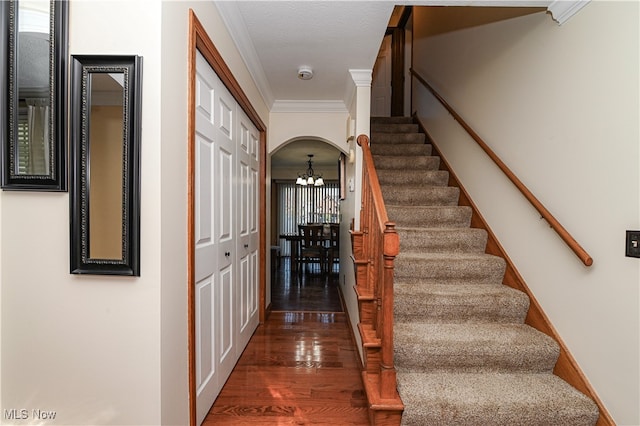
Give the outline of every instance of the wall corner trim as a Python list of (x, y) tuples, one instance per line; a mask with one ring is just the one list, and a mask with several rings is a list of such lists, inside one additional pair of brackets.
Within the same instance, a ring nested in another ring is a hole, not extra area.
[(547, 9), (551, 14), (553, 19), (560, 25), (564, 24), (568, 20), (580, 10), (590, 2), (590, 0), (555, 0), (549, 5)]

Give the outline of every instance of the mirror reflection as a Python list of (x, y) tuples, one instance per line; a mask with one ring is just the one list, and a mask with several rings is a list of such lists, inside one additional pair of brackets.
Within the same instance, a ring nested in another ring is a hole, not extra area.
[(88, 98), (91, 102), (89, 124), (89, 189), (91, 196), (89, 200), (89, 257), (95, 259), (104, 259), (123, 260), (122, 226), (123, 222), (123, 171), (124, 109), (124, 73), (90, 73), (89, 78), (90, 94)]
[(0, 123), (0, 186), (5, 190), (67, 191), (66, 144), (68, 127), (67, 120), (68, 0), (0, 0), (0, 103), (3, 107)]
[(71, 218), (71, 273), (140, 276), (140, 145), (141, 119), (142, 57), (130, 55), (72, 55), (71, 113), (71, 181), (70, 208)]
[(50, 34), (51, 6), (49, 0), (21, 0), (17, 3), (18, 11), (17, 24), (16, 67), (18, 103), (16, 136), (12, 139), (17, 141), (15, 147), (14, 174), (19, 175), (51, 175), (54, 151), (51, 146), (51, 84), (50, 71), (51, 55)]

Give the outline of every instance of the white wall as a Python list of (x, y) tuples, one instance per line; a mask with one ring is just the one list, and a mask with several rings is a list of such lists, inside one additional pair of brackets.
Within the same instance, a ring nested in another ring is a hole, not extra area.
[[(124, 424), (147, 425), (188, 423), (187, 292), (187, 85), (188, 11), (193, 8), (262, 119), (267, 122), (267, 110), (213, 4), (205, 2), (95, 1), (72, 1), (70, 5), (70, 54), (135, 54), (143, 56), (143, 80), (141, 164), (141, 274), (139, 278), (125, 277), (79, 276), (69, 274), (69, 193), (0, 192), (0, 280), (2, 364), (0, 418), (4, 418), (4, 410), (27, 409), (29, 417), (18, 424)], [(43, 422), (32, 415), (34, 409), (57, 411), (55, 421)]]
[(323, 140), (345, 153), (346, 147), (347, 119), (348, 115), (346, 111), (343, 112), (272, 112), (269, 118), (268, 141), (268, 149), (269, 155), (285, 144), (292, 140), (311, 137)]
[[(319, 144), (328, 144), (343, 152), (348, 152), (346, 141), (347, 112), (271, 112), (269, 116), (268, 143), (268, 153), (269, 157), (285, 145), (298, 140), (310, 140), (315, 141)], [(280, 167), (276, 170), (271, 171), (271, 179), (288, 179), (300, 172), (300, 168), (292, 168)], [(337, 179), (337, 168), (322, 169), (323, 179)]]
[[(141, 278), (69, 275), (69, 193), (3, 192), (1, 232), (2, 256), (2, 409), (27, 409), (29, 418), (19, 423), (44, 423), (32, 414), (33, 409), (57, 411), (55, 424), (158, 424), (160, 420), (159, 403), (160, 375), (160, 290), (160, 226), (159, 207), (160, 152), (154, 147), (159, 139), (159, 98), (160, 80), (159, 65), (160, 5), (152, 2), (73, 2), (70, 6), (70, 54), (138, 54), (144, 57), (142, 124), (142, 193)], [(146, 31), (140, 31), (138, 27), (143, 19)]]
[(414, 79), (414, 105), (484, 216), (617, 423), (623, 425), (639, 425), (639, 346), (640, 260), (624, 257), (625, 229), (640, 229), (640, 137), (638, 129), (639, 105), (638, 2), (592, 2), (562, 26), (555, 24), (547, 14), (541, 13), (424, 38), (420, 21), (426, 17), (424, 9), (414, 10), (414, 67), (441, 93), (593, 257), (593, 267), (585, 267), (455, 123)]

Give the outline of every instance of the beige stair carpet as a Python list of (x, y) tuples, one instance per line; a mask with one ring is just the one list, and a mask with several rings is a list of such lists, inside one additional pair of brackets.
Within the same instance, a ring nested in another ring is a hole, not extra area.
[(439, 170), (440, 158), (432, 155), (432, 148), (411, 118), (395, 117), (391, 118), (371, 118), (371, 147), (389, 218), (396, 223), (400, 241), (400, 254), (396, 259), (394, 276), (395, 318), (394, 337), (398, 390), (405, 406), (402, 421), (403, 425), (594, 425), (598, 418), (598, 409), (594, 402), (552, 373), (559, 354), (559, 346), (554, 340), (523, 323), (530, 303), (526, 294), (502, 284), (505, 270), (505, 260), (485, 253), (487, 235), (484, 230), (470, 228), (471, 208), (458, 205), (459, 189), (447, 186), (449, 173)]

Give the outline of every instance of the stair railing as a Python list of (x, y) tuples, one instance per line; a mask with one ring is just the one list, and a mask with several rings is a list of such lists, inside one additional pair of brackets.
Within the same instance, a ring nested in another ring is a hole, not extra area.
[(591, 266), (593, 263), (593, 259), (547, 209), (530, 191), (520, 180), (490, 148), (486, 143), (442, 97), (419, 73), (412, 69), (409, 71), (421, 84), (425, 86), (472, 138), (485, 152), (519, 190), (525, 198), (529, 201), (569, 247), (586, 266)]
[(373, 323), (376, 335), (380, 341), (381, 347), (379, 371), (379, 395), (381, 399), (391, 399), (396, 397), (396, 374), (394, 364), (393, 319), (393, 286), (394, 260), (399, 251), (399, 238), (395, 228), (395, 223), (389, 221), (383, 199), (381, 190), (369, 145), (369, 138), (365, 135), (361, 135), (356, 139), (363, 152), (363, 170), (361, 220), (360, 224), (363, 235), (363, 255), (369, 261), (367, 283), (375, 298), (376, 308)]

